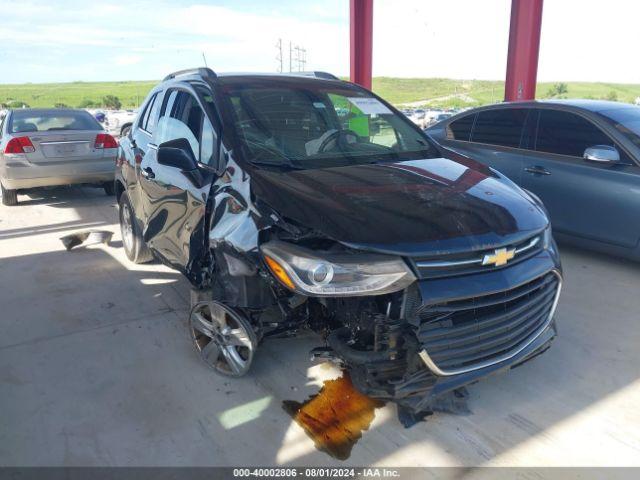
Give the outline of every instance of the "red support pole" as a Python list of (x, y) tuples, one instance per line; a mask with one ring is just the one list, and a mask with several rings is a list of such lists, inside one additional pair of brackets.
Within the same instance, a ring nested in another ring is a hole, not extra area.
[(543, 0), (512, 0), (507, 68), (505, 86), (505, 101), (512, 101), (531, 100), (535, 99), (541, 27), (542, 20)]
[(373, 0), (350, 0), (350, 80), (368, 89), (371, 89), (372, 77), (372, 45), (373, 23)]

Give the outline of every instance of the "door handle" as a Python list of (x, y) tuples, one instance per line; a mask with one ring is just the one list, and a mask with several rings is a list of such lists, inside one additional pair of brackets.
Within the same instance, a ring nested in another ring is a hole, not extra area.
[(152, 167), (145, 167), (145, 168), (141, 170), (141, 175), (146, 178), (151, 178), (151, 179), (155, 178), (155, 174), (151, 168)]
[(524, 170), (529, 173), (533, 174), (544, 175), (551, 175), (551, 172), (550, 172), (543, 167), (541, 166), (532, 166), (530, 167), (526, 167)]

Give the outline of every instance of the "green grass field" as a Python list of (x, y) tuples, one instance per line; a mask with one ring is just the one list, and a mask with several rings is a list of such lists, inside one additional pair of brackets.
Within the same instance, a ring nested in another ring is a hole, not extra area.
[[(502, 81), (457, 80), (438, 78), (404, 78), (376, 77), (373, 81), (374, 91), (394, 104), (427, 105), (437, 107), (453, 107), (476, 106), (496, 102), (502, 100), (504, 85)], [(124, 108), (137, 107), (157, 81), (125, 82), (83, 82), (44, 84), (0, 85), (0, 104), (11, 105), (22, 102), (32, 107), (52, 107), (56, 105), (65, 105), (71, 107), (86, 106), (90, 101), (97, 106), (104, 106), (103, 98), (108, 95), (117, 96)], [(640, 85), (632, 84), (565, 82), (569, 91), (562, 96), (570, 98), (614, 99), (625, 102), (633, 102), (640, 94)], [(538, 98), (547, 98), (551, 83), (540, 83), (537, 89)]]

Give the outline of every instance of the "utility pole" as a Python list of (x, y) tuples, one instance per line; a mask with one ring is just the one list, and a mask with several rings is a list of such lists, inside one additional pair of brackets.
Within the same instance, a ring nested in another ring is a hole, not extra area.
[(306, 49), (302, 47), (298, 46), (294, 46), (295, 54), (295, 62), (297, 70), (298, 71), (305, 71), (306, 61)]
[(278, 51), (278, 53), (276, 57), (276, 61), (278, 62), (277, 72), (282, 73), (283, 69), (283, 65), (282, 44), (282, 39), (280, 38), (276, 44), (276, 47)]
[[(298, 45), (294, 45), (290, 40), (289, 43), (289, 72), (300, 71), (305, 71), (307, 62), (306, 49)], [(281, 73), (283, 69), (282, 40), (283, 39), (279, 39), (275, 46), (279, 53), (276, 57), (276, 59), (279, 63)]]

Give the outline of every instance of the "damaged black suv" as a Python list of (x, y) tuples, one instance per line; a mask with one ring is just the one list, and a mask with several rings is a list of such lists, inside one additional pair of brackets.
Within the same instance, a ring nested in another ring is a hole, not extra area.
[(500, 370), (513, 368), (547, 349), (555, 335), (553, 316), (562, 283), (560, 262), (545, 210), (539, 200), (494, 170), (438, 146), (393, 107), (369, 91), (321, 72), (295, 75), (217, 75), (208, 68), (172, 73), (149, 94), (129, 134), (121, 140), (117, 162), (116, 183), (124, 248), (129, 259), (141, 263), (155, 257), (184, 274), (193, 286), (194, 298), (190, 321), (194, 344), (204, 361), (220, 373), (239, 377), (250, 368), (258, 344), (269, 337), (291, 335), (303, 327), (314, 330), (327, 340), (311, 353), (317, 358), (336, 361), (347, 369), (356, 388), (372, 397), (396, 401), (406, 412), (427, 412), (434, 398)]

